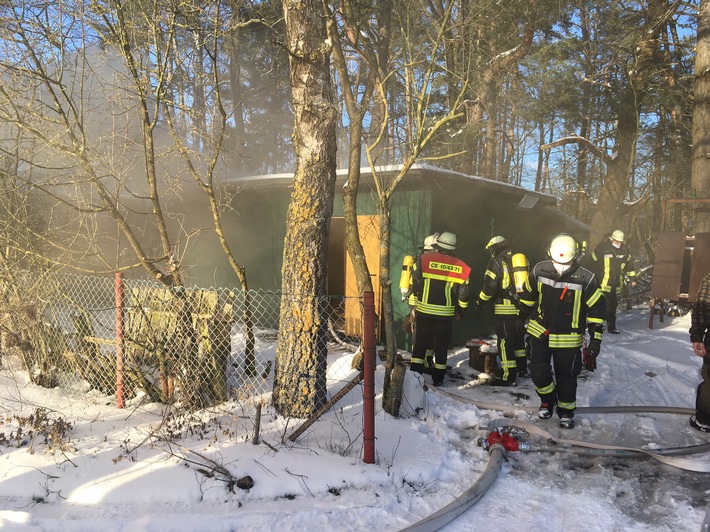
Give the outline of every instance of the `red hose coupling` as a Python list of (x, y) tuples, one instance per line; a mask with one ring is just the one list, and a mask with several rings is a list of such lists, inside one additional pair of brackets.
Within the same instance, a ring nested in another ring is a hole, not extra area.
[(494, 429), (488, 433), (487, 437), (482, 442), (482, 447), (486, 450), (490, 450), (495, 444), (501, 447), (506, 451), (522, 451), (524, 452), (529, 450), (528, 444), (524, 442), (521, 443), (510, 431), (499, 431), (499, 429)]
[(519, 443), (517, 439), (508, 432), (504, 432), (501, 438), (501, 442), (504, 447), (507, 451), (519, 451)]
[(484, 448), (489, 449), (494, 445), (498, 444), (502, 445), (503, 437), (497, 429), (495, 429), (490, 432), (486, 438)]

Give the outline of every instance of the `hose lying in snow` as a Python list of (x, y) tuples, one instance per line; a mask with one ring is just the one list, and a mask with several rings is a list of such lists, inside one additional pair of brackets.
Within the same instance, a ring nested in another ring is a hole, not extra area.
[[(533, 447), (531, 451), (548, 452), (572, 452), (581, 456), (594, 456), (636, 458), (654, 458), (664, 463), (687, 470), (701, 472), (710, 472), (710, 465), (682, 458), (682, 456), (710, 451), (710, 443), (684, 447), (648, 450), (593, 444), (571, 440), (559, 439), (535, 425), (515, 420), (498, 420), (490, 423), (489, 428), (505, 426), (518, 426), (556, 443), (556, 445), (544, 445)], [(475, 504), (486, 492), (496, 479), (504, 457), (505, 449), (495, 444), (489, 451), (490, 460), (480, 478), (464, 493), (445, 507), (426, 518), (404, 529), (409, 532), (432, 532), (451, 522)], [(678, 407), (654, 406), (610, 406), (608, 407), (579, 407), (575, 411), (588, 414), (603, 413), (664, 413), (690, 415), (695, 413), (694, 409)], [(475, 401), (437, 388), (437, 392), (482, 409), (489, 409), (509, 413), (523, 411), (536, 413), (539, 407), (527, 406), (505, 407), (499, 405)], [(710, 532), (710, 504), (703, 525), (702, 532)]]
[(674, 448), (673, 454), (660, 453), (655, 450), (600, 444), (576, 440), (561, 439), (535, 424), (519, 420), (500, 419), (490, 423), (490, 428), (513, 427), (525, 429), (529, 434), (533, 434), (542, 438), (560, 445), (593, 449), (617, 451), (630, 451), (644, 454), (661, 462), (677, 468), (695, 472), (710, 473), (710, 463), (705, 459), (696, 459), (684, 458), (685, 455), (710, 451), (710, 443), (699, 445), (684, 448)]
[[(546, 439), (554, 441), (561, 445), (569, 445), (577, 447), (627, 451), (642, 453), (659, 461), (678, 468), (695, 472), (710, 473), (710, 464), (705, 460), (695, 460), (684, 458), (680, 455), (692, 454), (710, 451), (710, 444), (690, 447), (684, 451), (678, 450), (675, 455), (669, 456), (649, 450), (597, 444), (571, 440), (561, 440), (534, 424), (517, 421), (502, 420), (498, 426), (519, 426)], [(577, 412), (589, 414), (604, 413), (647, 413), (694, 414), (695, 410), (690, 408), (657, 406), (609, 406), (607, 407), (580, 407), (576, 409)], [(512, 414), (517, 411), (537, 412), (538, 408), (533, 406), (504, 407), (497, 405), (471, 400), (438, 388), (437, 392), (482, 409), (490, 409)]]
[(466, 511), (478, 501), (487, 491), (496, 479), (501, 467), (504, 457), (504, 449), (499, 446), (495, 446), (490, 449), (489, 456), (489, 461), (485, 469), (476, 482), (455, 500), (440, 510), (420, 521), (402, 530), (412, 532), (428, 532), (437, 530), (449, 523)]
[[(645, 453), (633, 450), (619, 449), (603, 449), (580, 447), (553, 445), (535, 445), (530, 447), (529, 452), (566, 453), (575, 454), (579, 456), (592, 457), (641, 458), (652, 458)], [(663, 456), (672, 456), (706, 452), (710, 452), (710, 444), (699, 444), (701, 445), (668, 449), (654, 450), (655, 454), (662, 454), (658, 451), (663, 451)]]
[[(691, 415), (695, 413), (695, 409), (680, 407), (654, 406), (606, 406), (604, 407), (578, 407), (575, 412), (585, 414), (610, 413), (661, 413)], [(440, 393), (465, 403), (473, 405), (481, 409), (496, 410), (505, 413), (512, 413), (523, 411), (531, 413), (537, 413), (539, 407), (522, 405), (516, 406), (505, 406), (473, 400), (447, 391), (441, 388), (437, 388), (435, 393)]]
[[(691, 446), (662, 449), (646, 450), (593, 444), (571, 440), (558, 439), (550, 433), (533, 424), (515, 420), (496, 420), (489, 424), (489, 429), (505, 426), (520, 427), (557, 444), (536, 446), (529, 450), (543, 452), (570, 452), (582, 456), (593, 456), (635, 458), (653, 458), (669, 465), (692, 471), (710, 472), (710, 464), (685, 459), (681, 456), (699, 453), (710, 452), (710, 443)], [(486, 493), (497, 477), (505, 452), (504, 448), (494, 444), (489, 451), (490, 459), (481, 477), (465, 492), (445, 507), (428, 517), (404, 529), (409, 532), (427, 532), (437, 530), (455, 519), (470, 508)], [(694, 414), (694, 409), (661, 406), (643, 407), (616, 406), (618, 407), (579, 407), (577, 411), (590, 414), (597, 413), (653, 413)], [(538, 407), (507, 407), (474, 401), (438, 388), (437, 391), (460, 401), (472, 404), (482, 409), (491, 409), (511, 413), (522, 410), (537, 413)], [(710, 524), (710, 505), (705, 520)]]

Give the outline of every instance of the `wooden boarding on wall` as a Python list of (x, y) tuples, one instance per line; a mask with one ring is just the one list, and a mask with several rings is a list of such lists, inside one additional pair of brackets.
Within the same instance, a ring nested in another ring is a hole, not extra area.
[[(372, 281), (375, 305), (376, 316), (381, 316), (381, 289), (379, 279), (380, 225), (379, 214), (369, 216), (358, 216), (358, 229)], [(357, 288), (357, 284), (352, 263), (348, 255), (346, 259), (345, 274), (345, 334), (349, 336), (360, 336), (362, 332), (362, 307)]]
[(681, 284), (686, 237), (682, 232), (662, 231), (657, 234), (657, 240), (651, 292), (653, 298), (678, 301)]
[(692, 257), (690, 279), (688, 298), (688, 302), (695, 302), (699, 286), (701, 281), (706, 274), (710, 273), (710, 233), (697, 233), (695, 236), (695, 243)]

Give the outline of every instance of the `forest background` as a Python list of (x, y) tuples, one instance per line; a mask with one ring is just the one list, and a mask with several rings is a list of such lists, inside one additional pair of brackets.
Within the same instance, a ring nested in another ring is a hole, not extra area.
[[(214, 231), (245, 294), (249, 293), (248, 278), (221, 218), (230, 207), (229, 194), (220, 185), (228, 177), (293, 171), (294, 185), (284, 249), (283, 292), (312, 295), (313, 300), (282, 301), (273, 401), (280, 413), (304, 417), (325, 401), (322, 373), (324, 321), (316, 298), (325, 288), (328, 223), (332, 210), (336, 167), (348, 168), (348, 186), (343, 189), (348, 248), (362, 294), (372, 287), (356, 225), (360, 165), (372, 167), (382, 223), (380, 267), (388, 358), (387, 388), (396, 364), (392, 330), (389, 260), (389, 200), (413, 163), (423, 162), (556, 195), (565, 212), (591, 225), (595, 242), (616, 227), (627, 229), (629, 250), (652, 263), (656, 232), (667, 228), (689, 233), (710, 230), (707, 140), (710, 136), (710, 58), (706, 1), (455, 0), (301, 1), (120, 1), (6, 3), (0, 7), (0, 267), (7, 306), (3, 334), (17, 335), (17, 308), (42, 297), (36, 285), (22, 280), (17, 271), (29, 269), (47, 274), (63, 269), (100, 273), (139, 269), (179, 295), (188, 281), (181, 259), (199, 234), (180, 228), (180, 214), (171, 202), (186, 195), (188, 182), (207, 198)], [(397, 165), (401, 172), (385, 181), (375, 170), (381, 165)], [(184, 350), (194, 349), (188, 319), (183, 319)]]

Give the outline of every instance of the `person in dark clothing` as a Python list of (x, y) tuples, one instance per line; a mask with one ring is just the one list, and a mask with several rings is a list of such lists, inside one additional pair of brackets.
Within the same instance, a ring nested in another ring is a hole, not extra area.
[[(583, 365), (592, 372), (596, 367), (596, 359), (600, 351), (605, 310), (605, 300), (594, 274), (577, 263), (578, 244), (571, 235), (561, 234), (552, 239), (549, 249), (551, 259), (537, 263), (532, 269), (520, 295), (518, 327), (529, 334), (528, 365), (536, 392), (540, 398), (541, 404), (538, 415), (542, 419), (552, 418), (556, 406), (561, 428), (570, 429), (575, 426), (574, 417), (576, 406), (577, 379)], [(585, 329), (589, 332), (590, 340), (584, 361), (581, 350), (584, 341)]]
[(710, 358), (707, 354), (710, 350), (710, 272), (701, 281), (697, 295), (697, 299), (692, 308), (691, 317), (690, 339), (695, 354), (703, 359), (701, 371), (702, 382), (698, 385), (696, 393), (696, 413), (690, 419), (690, 425), (698, 430), (705, 432), (710, 432)]
[[(412, 285), (412, 279), (410, 275), (409, 291), (404, 295), (403, 300), (407, 300), (411, 310), (409, 314), (405, 319), (403, 326), (413, 334), (414, 339), (416, 339), (416, 297), (413, 292)], [(439, 234), (435, 233), (425, 238), (419, 255), (435, 251), (434, 245)], [(430, 346), (426, 351), (424, 365), (425, 372), (431, 373), (434, 363), (434, 350)]]
[(475, 302), (476, 308), (481, 308), (489, 301), (493, 302), (494, 325), (501, 362), (502, 375), (498, 378), (493, 379), (490, 384), (496, 386), (514, 386), (518, 375), (527, 375), (527, 362), (525, 350), (524, 338), (517, 329), (516, 325), (518, 314), (518, 300), (513, 273), (512, 259), (513, 255), (508, 241), (502, 236), (494, 236), (486, 246), (492, 257), (487, 266), (484, 276), (483, 286)]
[[(592, 253), (592, 258), (596, 265), (596, 272), (601, 288), (606, 300), (606, 318), (608, 332), (612, 334), (618, 334), (619, 332), (616, 326), (616, 315), (618, 304), (618, 296), (622, 293), (623, 285), (626, 277), (634, 278), (636, 274), (633, 268), (631, 256), (625, 250), (624, 244), (625, 236), (622, 230), (614, 230), (607, 239), (602, 240)], [(635, 286), (636, 282), (632, 280), (632, 285)]]
[(412, 287), (416, 316), (415, 337), (410, 367), (412, 371), (423, 374), (427, 347), (434, 345), (434, 366), (431, 373), (434, 386), (441, 385), (446, 374), (449, 343), (451, 339), (453, 320), (462, 315), (468, 307), (470, 267), (466, 263), (450, 254), (456, 249), (456, 235), (449, 232), (443, 232), (435, 239), (433, 252), (421, 254), (412, 268)]

